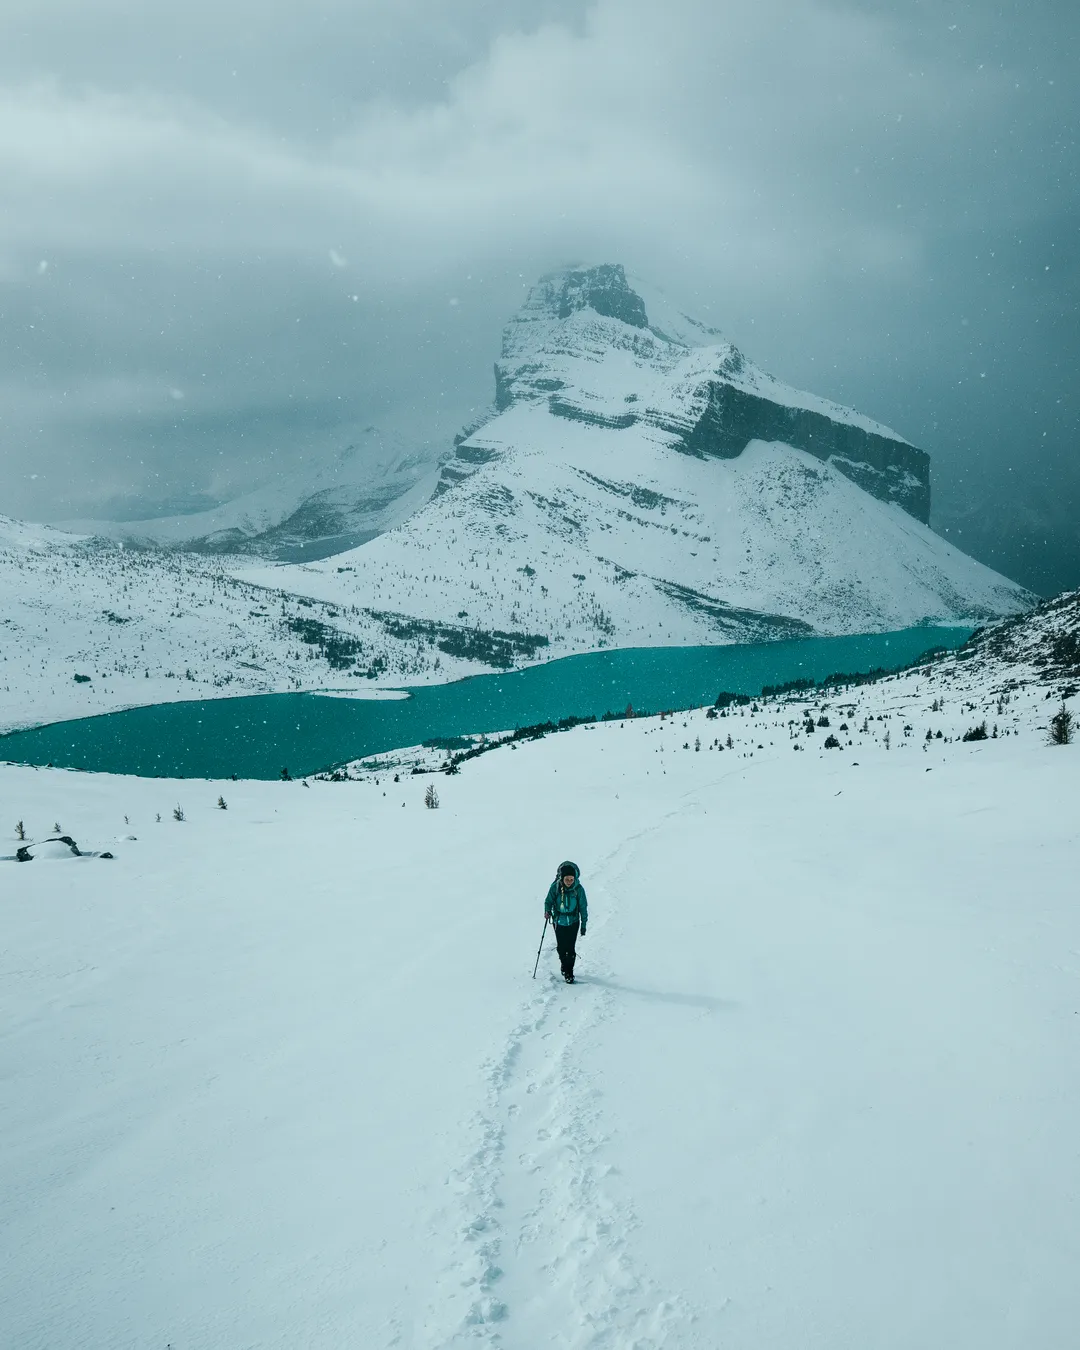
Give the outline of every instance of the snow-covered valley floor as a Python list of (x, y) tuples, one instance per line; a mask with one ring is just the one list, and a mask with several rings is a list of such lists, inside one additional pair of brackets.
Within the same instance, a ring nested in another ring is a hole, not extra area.
[[(1080, 1149), (1079, 751), (1047, 745), (1045, 689), (1020, 690), (997, 718), (990, 694), (957, 683), (937, 713), (919, 676), (812, 699), (852, 745), (824, 752), (825, 729), (790, 739), (807, 703), (585, 727), (479, 757), (452, 777), (278, 783), (139, 780), (0, 766), (3, 836), (21, 817), (31, 838), (59, 824), (85, 848), (110, 848), (116, 858), (0, 862), (4, 931), (0, 946), (0, 1342), (24, 1350), (328, 1350), (459, 1346), (695, 1350), (1067, 1350), (1080, 1324)], [(591, 910), (575, 988), (560, 982), (549, 942), (532, 981), (545, 889), (562, 857), (579, 862)], [(1002, 735), (969, 744), (953, 738), (988, 708)], [(433, 781), (442, 806), (422, 806)]]

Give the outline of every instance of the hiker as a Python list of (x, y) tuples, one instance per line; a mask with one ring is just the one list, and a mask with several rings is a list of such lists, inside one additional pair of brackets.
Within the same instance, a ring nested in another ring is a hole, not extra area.
[(551, 920), (554, 929), (563, 976), (567, 983), (573, 983), (577, 934), (585, 935), (588, 916), (587, 898), (579, 879), (580, 873), (576, 864), (565, 860), (559, 867), (555, 881), (551, 884), (545, 902), (545, 917)]

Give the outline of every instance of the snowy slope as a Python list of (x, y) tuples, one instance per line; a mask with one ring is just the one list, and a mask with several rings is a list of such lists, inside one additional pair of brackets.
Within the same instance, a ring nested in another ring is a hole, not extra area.
[[(1079, 1316), (1075, 1074), (1077, 1023), (1077, 746), (1047, 747), (1044, 724), (1062, 685), (977, 653), (879, 684), (728, 710), (583, 728), (484, 756), (438, 782), (440, 810), (422, 808), (428, 780), (297, 784), (144, 781), (0, 766), (6, 835), (20, 816), (31, 839), (61, 828), (116, 859), (0, 862), (5, 898), (0, 1186), (3, 1323), (11, 1345), (341, 1350), (340, 1346), (709, 1350), (728, 1345), (809, 1350), (1023, 1350), (1071, 1345)], [(591, 908), (574, 989), (557, 982), (550, 946), (531, 981), (547, 880), (564, 855), (580, 862)], [(967, 744), (958, 736), (988, 714), (999, 737)]]
[[(0, 730), (89, 715), (138, 704), (350, 685), (360, 693), (381, 681), (451, 678), (490, 668), (492, 660), (510, 663), (517, 652), (513, 639), (489, 638), (479, 658), (471, 655), (476, 637), (459, 624), (431, 624), (419, 636), (390, 613), (379, 616), (236, 580), (226, 569), (227, 560), (198, 554), (138, 550), (98, 539), (86, 539), (0, 517)], [(419, 660), (418, 639), (425, 645)]]
[(399, 527), (353, 553), (303, 569), (245, 569), (240, 575), (329, 599), (424, 615), (455, 614), (480, 625), (549, 635), (552, 655), (600, 647), (746, 641), (801, 634), (882, 631), (926, 622), (979, 621), (1027, 606), (1023, 590), (965, 556), (904, 512), (867, 495), (832, 467), (787, 447), (754, 443), (735, 461), (703, 461), (672, 453), (654, 440), (568, 422), (558, 423), (559, 440), (534, 449), (537, 436), (551, 432), (547, 411), (528, 405), (513, 408), (483, 430), (484, 447), (498, 457)]
[(300, 560), (327, 556), (355, 546), (406, 518), (429, 498), (437, 482), (438, 466), (412, 450), (398, 437), (369, 426), (345, 450), (277, 476), (260, 488), (210, 510), (193, 514), (131, 521), (76, 521), (58, 527), (67, 531), (115, 539), (142, 546), (162, 546), (222, 554), (237, 553), (276, 559)]
[[(428, 617), (454, 615), (465, 623), (547, 636), (547, 656), (606, 646), (745, 641), (804, 633), (845, 633), (896, 628), (924, 622), (976, 622), (1022, 610), (1033, 600), (1022, 588), (968, 558), (931, 531), (919, 517), (929, 499), (927, 457), (887, 429), (848, 410), (787, 388), (755, 368), (730, 344), (690, 346), (648, 326), (644, 302), (615, 267), (542, 279), (504, 334), (493, 415), (457, 443), (455, 459), (444, 467), (436, 497), (402, 525), (352, 553), (304, 569), (246, 569), (246, 578), (330, 600)], [(804, 438), (804, 447), (751, 434), (756, 429)]]

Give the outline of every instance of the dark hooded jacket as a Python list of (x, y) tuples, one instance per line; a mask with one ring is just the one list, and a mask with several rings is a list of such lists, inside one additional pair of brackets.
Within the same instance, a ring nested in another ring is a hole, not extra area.
[[(579, 880), (580, 872), (576, 864), (566, 860), (559, 867), (555, 881), (551, 884), (545, 902), (545, 915), (557, 926), (569, 926), (579, 921), (583, 932), (587, 926), (588, 912), (586, 893)], [(575, 878), (574, 886), (568, 890), (564, 890), (561, 879), (566, 871), (572, 871)]]

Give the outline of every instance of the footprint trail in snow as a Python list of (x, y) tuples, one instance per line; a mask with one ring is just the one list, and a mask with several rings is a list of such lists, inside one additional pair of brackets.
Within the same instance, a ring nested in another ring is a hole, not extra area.
[(592, 965), (571, 989), (542, 961), (535, 988), (498, 1058), (486, 1071), (487, 1102), (473, 1129), (478, 1146), (449, 1180), (455, 1193), (455, 1248), (435, 1291), (426, 1344), (434, 1350), (473, 1345), (515, 1350), (551, 1344), (573, 1350), (657, 1350), (695, 1319), (683, 1300), (662, 1290), (634, 1264), (629, 1241), (638, 1224), (631, 1198), (606, 1149), (614, 1123), (605, 1116), (603, 1095), (582, 1065), (580, 1051), (598, 1027), (618, 1013), (616, 995), (602, 984), (612, 973)]

